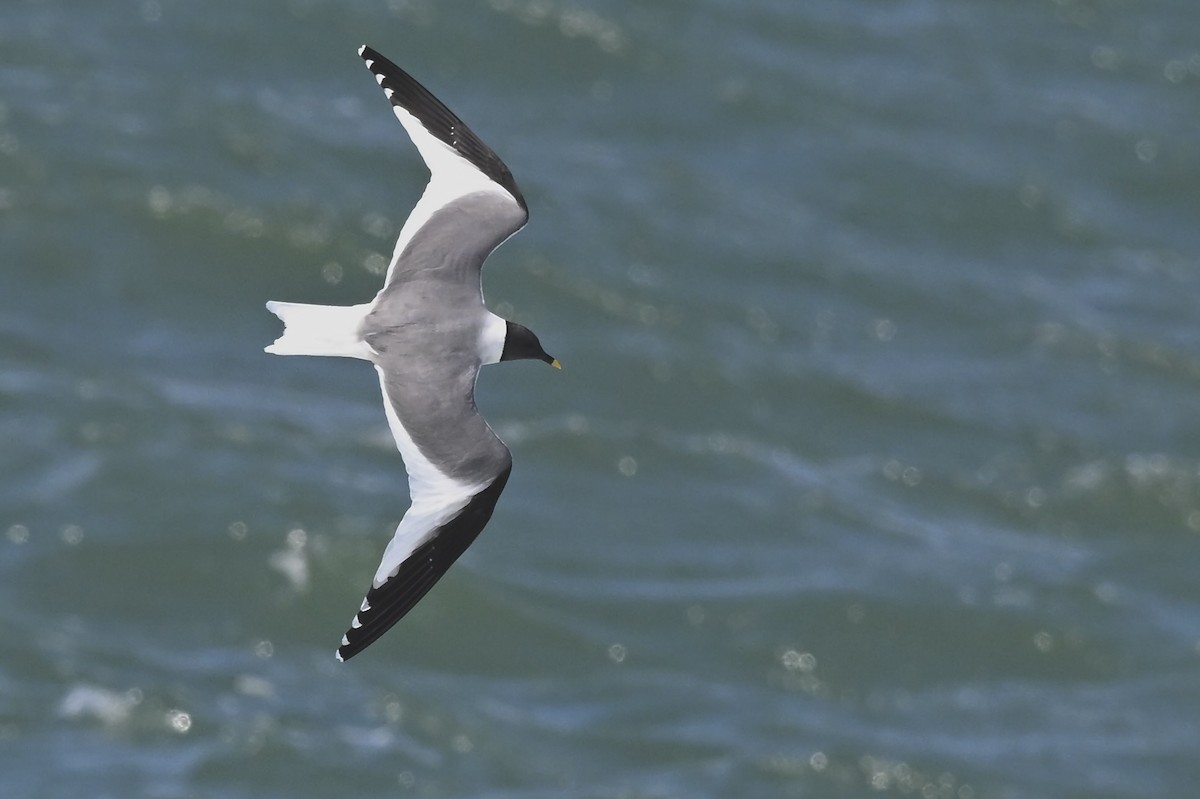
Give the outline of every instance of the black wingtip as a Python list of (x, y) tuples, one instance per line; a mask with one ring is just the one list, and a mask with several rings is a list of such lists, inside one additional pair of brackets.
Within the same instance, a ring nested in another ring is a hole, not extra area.
[(495, 478), (489, 486), (478, 494), (454, 517), (438, 528), (427, 542), (415, 550), (401, 565), (397, 573), (377, 588), (373, 586), (367, 593), (363, 605), (337, 651), (338, 661), (349, 660), (376, 640), (404, 617), (429, 591), (478, 536), (490, 519), (500, 495), (512, 470), (510, 465)]
[(509, 169), (494, 151), (477, 136), (465, 123), (412, 76), (374, 49), (364, 43), (358, 53), (389, 97), (392, 104), (401, 108), (416, 118), (434, 136), (451, 147), (490, 179), (505, 189), (527, 211), (527, 205)]

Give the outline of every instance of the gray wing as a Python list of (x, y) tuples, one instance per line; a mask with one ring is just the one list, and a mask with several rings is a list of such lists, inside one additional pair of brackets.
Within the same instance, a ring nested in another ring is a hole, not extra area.
[(478, 536), (488, 521), (511, 472), (511, 455), (479, 414), (473, 402), (473, 375), (468, 386), (461, 376), (443, 370), (391, 369), (378, 365), (386, 413), (409, 473), (412, 502), (389, 543), (368, 593), (338, 649), (338, 659), (347, 659), (363, 649), (406, 615), (445, 573)]
[(391, 282), (397, 272), (408, 265), (405, 256), (407, 248), (417, 234), (437, 213), (469, 195), (485, 194), (494, 198), (485, 215), (472, 219), (473, 224), (484, 227), (491, 242), (483, 257), (523, 226), (528, 218), (527, 205), (509, 170), (499, 157), (451, 111), (407, 73), (369, 47), (364, 46), (359, 53), (390, 101), (395, 114), (409, 135), (431, 172), (429, 184), (400, 232), (388, 270), (385, 285)]

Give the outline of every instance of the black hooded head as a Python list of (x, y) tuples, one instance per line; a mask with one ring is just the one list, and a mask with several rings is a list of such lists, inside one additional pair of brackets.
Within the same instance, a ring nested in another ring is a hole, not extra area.
[(557, 360), (545, 352), (538, 338), (532, 331), (520, 324), (508, 321), (504, 346), (500, 360), (503, 361), (525, 359), (536, 359), (547, 363), (557, 368), (561, 368)]

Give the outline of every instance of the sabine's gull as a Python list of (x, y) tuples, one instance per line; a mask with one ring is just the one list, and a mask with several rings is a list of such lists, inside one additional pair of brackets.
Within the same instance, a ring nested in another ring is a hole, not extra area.
[(267, 308), (284, 322), (284, 333), (265, 350), (275, 354), (355, 357), (372, 362), (379, 375), (385, 414), (408, 473), (411, 503), (386, 549), (367, 594), (336, 654), (343, 661), (363, 650), (407, 614), (476, 538), (490, 518), (511, 471), (511, 453), (479, 413), (473, 395), (481, 365), (517, 359), (537, 359), (559, 367), (528, 328), (488, 312), (482, 297), (481, 269), (488, 255), (527, 223), (527, 204), (503, 161), (448, 108), (403, 70), (368, 46), (358, 50), (431, 173), (431, 179), (399, 234), (381, 291), (370, 302), (345, 308), (269, 301)]

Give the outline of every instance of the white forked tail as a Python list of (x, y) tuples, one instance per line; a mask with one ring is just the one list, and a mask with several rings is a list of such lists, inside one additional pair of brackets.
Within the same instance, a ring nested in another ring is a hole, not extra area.
[(360, 337), (359, 328), (370, 308), (370, 304), (351, 306), (328, 306), (271, 301), (266, 304), (267, 309), (281, 319), (285, 326), (283, 334), (272, 344), (264, 348), (267, 353), (283, 355), (309, 355), (354, 357), (370, 360), (370, 346)]

